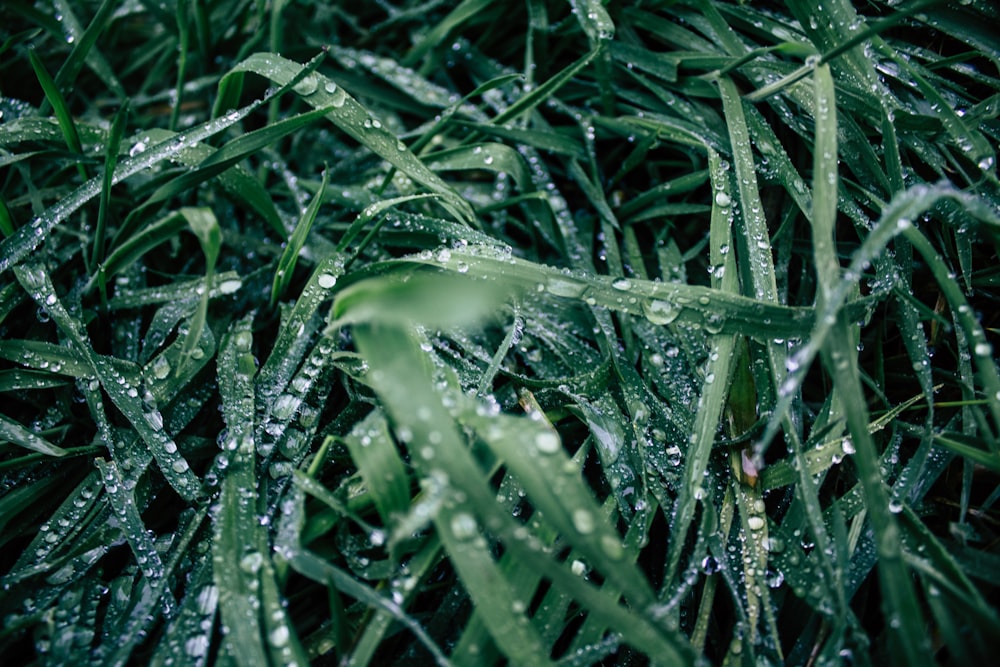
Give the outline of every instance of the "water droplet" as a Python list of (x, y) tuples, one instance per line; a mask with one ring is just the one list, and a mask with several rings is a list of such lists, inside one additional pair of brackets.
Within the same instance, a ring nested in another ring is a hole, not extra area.
[(170, 363), (163, 355), (159, 356), (152, 362), (150, 370), (153, 377), (158, 380), (164, 380), (169, 376), (171, 369)]
[(331, 92), (330, 104), (335, 108), (340, 108), (344, 106), (347, 98), (346, 92), (341, 87), (337, 87), (334, 91)]
[(557, 452), (561, 449), (561, 442), (559, 436), (555, 432), (546, 430), (538, 433), (535, 438), (535, 445), (539, 452), (546, 454), (553, 454)]
[(631, 289), (631, 281), (627, 279), (623, 278), (619, 278), (612, 282), (612, 287), (617, 290), (624, 291)]
[(321, 288), (328, 289), (334, 286), (337, 282), (337, 278), (334, 274), (323, 273), (317, 278), (317, 283)]
[(720, 313), (713, 312), (705, 316), (703, 324), (705, 331), (712, 334), (718, 334), (723, 330), (725, 323), (725, 317)]
[(242, 557), (240, 561), (239, 566), (243, 571), (249, 574), (253, 574), (259, 571), (263, 564), (264, 558), (260, 552), (252, 551)]
[(155, 430), (159, 430), (163, 429), (164, 421), (161, 413), (157, 410), (153, 410), (148, 412), (144, 412), (144, 417), (148, 424)]
[(654, 324), (661, 325), (667, 325), (674, 321), (679, 315), (681, 311), (680, 307), (668, 301), (657, 299), (648, 299), (641, 302), (643, 313), (648, 320)]
[(271, 645), (277, 648), (283, 647), (288, 644), (290, 634), (287, 625), (281, 624), (268, 635), (268, 640)]
[(747, 520), (747, 524), (751, 530), (756, 531), (760, 530), (764, 527), (765, 523), (764, 519), (759, 516), (750, 516)]
[(184, 650), (187, 655), (197, 659), (205, 655), (209, 646), (209, 640), (207, 636), (203, 635), (197, 635), (186, 640), (184, 647)]
[(715, 197), (715, 201), (718, 206), (723, 207), (728, 207), (731, 203), (731, 197), (727, 193), (723, 192), (718, 192)]
[(624, 549), (620, 541), (611, 535), (606, 535), (601, 537), (601, 547), (607, 557), (613, 560), (620, 560), (624, 555)]
[(595, 527), (595, 521), (593, 515), (589, 511), (582, 509), (577, 509), (572, 514), (572, 521), (574, 526), (579, 533), (584, 534), (592, 533)]
[(293, 88), (298, 94), (306, 96), (315, 93), (318, 87), (318, 81), (316, 76), (312, 74), (309, 74), (293, 86)]
[(558, 278), (550, 278), (546, 285), (546, 289), (553, 295), (573, 298), (581, 296), (586, 287), (582, 284), (565, 280)]
[(219, 589), (213, 585), (207, 585), (199, 593), (197, 599), (197, 607), (199, 612), (206, 615), (212, 613), (215, 609), (218, 601), (219, 593)]
[(477, 536), (479, 532), (478, 525), (475, 518), (470, 514), (465, 512), (461, 512), (454, 515), (450, 522), (450, 528), (455, 538), (459, 540), (468, 540)]

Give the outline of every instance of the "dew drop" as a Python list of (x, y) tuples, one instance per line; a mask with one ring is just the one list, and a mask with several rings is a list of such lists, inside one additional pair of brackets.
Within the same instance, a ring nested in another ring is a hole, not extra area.
[(671, 302), (659, 299), (647, 299), (642, 302), (642, 310), (647, 320), (658, 325), (667, 325), (674, 321), (680, 314), (681, 308)]
[(624, 555), (624, 549), (620, 541), (614, 537), (609, 535), (606, 535), (601, 538), (601, 547), (607, 557), (613, 560), (620, 560)]
[(554, 432), (545, 430), (537, 434), (535, 438), (535, 445), (538, 451), (544, 454), (554, 454), (561, 449), (561, 442), (559, 436)]
[(572, 298), (581, 296), (586, 286), (581, 284), (557, 278), (550, 278), (546, 285), (547, 291), (553, 295)]
[(454, 515), (450, 522), (450, 529), (455, 538), (459, 540), (469, 540), (477, 536), (479, 531), (477, 522), (471, 514), (465, 512), (461, 512)]
[(252, 551), (242, 557), (240, 561), (239, 566), (243, 571), (249, 574), (253, 574), (259, 571), (263, 564), (264, 557), (260, 552)]
[(582, 509), (576, 509), (572, 515), (572, 522), (577, 531), (582, 534), (588, 534), (592, 533), (595, 527), (595, 523), (593, 515), (589, 511)]
[(294, 85), (294, 90), (301, 95), (305, 95), (306, 96), (315, 93), (318, 87), (318, 81), (316, 75), (310, 74)]
[(153, 377), (158, 380), (164, 380), (169, 376), (171, 369), (169, 361), (163, 356), (159, 356), (152, 362), (150, 370)]
[(268, 640), (271, 645), (277, 648), (283, 647), (288, 644), (290, 634), (287, 625), (280, 625), (271, 632), (268, 636)]

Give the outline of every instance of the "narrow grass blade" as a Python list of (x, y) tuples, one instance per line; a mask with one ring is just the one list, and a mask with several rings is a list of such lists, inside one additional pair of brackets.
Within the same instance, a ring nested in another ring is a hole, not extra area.
[(293, 272), (300, 252), (318, 213), (324, 197), (329, 180), (328, 173), (325, 169), (320, 187), (309, 206), (303, 214), (288, 241), (276, 268), (272, 285), (270, 301), (272, 308), (286, 290), (293, 276)]
[[(29, 57), (32, 67), (49, 103), (51, 104), (65, 141), (70, 150), (77, 155), (82, 156), (83, 151), (76, 125), (71, 115), (61, 92), (34, 50), (29, 50)], [(81, 178), (86, 179), (87, 175), (83, 162), (78, 162), (77, 168)]]
[[(95, 228), (93, 245), (90, 263), (92, 271), (105, 259), (105, 237), (108, 219), (110, 215), (110, 201), (115, 169), (118, 163), (120, 146), (127, 122), (129, 111), (129, 104), (127, 99), (119, 109), (112, 123), (108, 138), (105, 154), (104, 177), (99, 202), (98, 216)], [(111, 6), (111, 2), (105, 4)]]

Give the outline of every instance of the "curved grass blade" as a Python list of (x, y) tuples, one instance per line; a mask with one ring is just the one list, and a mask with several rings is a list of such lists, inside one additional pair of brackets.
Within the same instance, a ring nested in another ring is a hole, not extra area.
[[(282, 219), (270, 194), (260, 182), (241, 165), (237, 163), (215, 176), (230, 195), (240, 203), (255, 211), (283, 239), (286, 233)], [(189, 144), (187, 149), (170, 158), (175, 162), (195, 170), (219, 151), (204, 143), (198, 142)], [(176, 137), (175, 133), (156, 128), (144, 131), (140, 144), (150, 141), (160, 142)], [(122, 237), (129, 235), (128, 220), (117, 236)], [(132, 146), (133, 151), (139, 144)]]
[[(144, 207), (163, 201), (192, 189), (197, 185), (224, 172), (241, 160), (286, 136), (303, 128), (326, 114), (328, 110), (322, 108), (282, 120), (249, 133), (244, 134), (226, 144), (205, 158), (195, 169), (181, 175), (157, 189), (143, 204)], [(280, 226), (274, 230), (284, 238), (287, 232)], [(267, 221), (273, 225), (275, 221), (268, 215)]]
[(313, 272), (280, 329), (270, 352), (255, 380), (255, 384), (261, 397), (276, 397), (286, 388), (307, 349), (307, 345), (319, 324), (313, 319), (320, 305), (330, 296), (344, 270), (344, 261), (338, 254), (323, 259)]
[[(441, 529), (457, 532), (456, 538), (473, 540), (482, 526), (498, 534), (507, 548), (534, 563), (537, 569), (623, 636), (625, 640), (674, 664), (689, 664), (694, 661), (686, 642), (647, 616), (651, 609), (632, 612), (616, 605), (610, 605), (603, 593), (542, 552), (503, 508), (497, 506), (491, 492), (483, 484), (485, 477), (462, 443), (456, 427), (447, 413), (431, 383), (426, 359), (422, 355), (418, 344), (406, 330), (389, 324), (375, 325), (356, 325), (353, 329), (359, 348), (370, 365), (369, 377), (373, 379), (401, 438), (414, 450), (411, 456), (424, 477), (445, 488), (453, 484), (469, 498), (460, 516), (456, 515)], [(595, 527), (586, 519), (580, 519), (585, 531)], [(495, 619), (494, 629), (504, 626), (503, 619)], [(511, 614), (509, 609), (498, 609), (496, 613)], [(503, 639), (494, 635), (494, 640), (503, 647)]]
[[(893, 659), (899, 664), (915, 664), (926, 648), (920, 645), (925, 637), (921, 629), (923, 625), (911, 579), (902, 558), (898, 524), (889, 509), (889, 498), (883, 482), (875, 447), (868, 430), (868, 418), (853, 343), (855, 335), (841, 313), (822, 349), (825, 364), (834, 378), (834, 385), (856, 449), (855, 457), (879, 556), (879, 581), (883, 597), (883, 609), (889, 623)], [(816, 102), (816, 148), (814, 153), (813, 204), (813, 246), (819, 289), (817, 305), (821, 311), (833, 297), (834, 291), (842, 283), (834, 242), (837, 207), (837, 119), (833, 80), (828, 65), (820, 65), (815, 70)]]
[(433, 26), (409, 51), (401, 61), (405, 66), (412, 67), (430, 50), (444, 41), (449, 33), (461, 24), (490, 7), (490, 0), (464, 0), (447, 15)]
[(67, 0), (54, 0), (57, 12), (62, 18), (61, 24), (67, 32), (65, 39), (75, 46), (58, 72), (55, 80), (60, 89), (66, 89), (73, 85), (83, 64), (87, 64), (114, 95), (121, 99), (127, 97), (124, 88), (105, 57), (93, 48), (112, 16), (111, 11), (117, 7), (113, 0), (104, 0), (92, 20), (84, 31), (74, 11), (74, 5)]
[[(152, 584), (165, 576), (164, 566), (150, 534), (143, 522), (134, 496), (135, 480), (125, 480), (119, 467), (114, 461), (108, 462), (99, 457), (94, 461), (103, 478), (105, 493), (111, 507), (121, 522), (120, 528), (129, 544), (144, 576)], [(163, 603), (165, 612), (171, 614), (176, 603), (171, 592), (164, 589)]]
[(120, 98), (126, 98), (126, 92), (111, 68), (100, 53), (92, 50), (98, 39), (113, 17), (112, 12), (118, 4), (113, 0), (103, 0), (94, 17), (83, 32), (73, 40), (73, 48), (66, 60), (57, 73), (54, 80), (59, 89), (66, 89), (72, 86), (84, 64), (89, 62), (111, 91)]
[(206, 267), (205, 284), (196, 311), (189, 324), (188, 331), (184, 338), (176, 373), (180, 374), (188, 363), (192, 355), (199, 347), (206, 321), (209, 296), (213, 286), (215, 268), (222, 241), (222, 234), (217, 219), (210, 208), (182, 208), (179, 212), (197, 237), (205, 258)]
[[(809, 368), (829, 334), (839, 312), (851, 306), (847, 299), (864, 271), (895, 236), (903, 234), (930, 265), (962, 327), (976, 340), (985, 340), (985, 335), (957, 285), (948, 277), (950, 272), (941, 262), (937, 252), (920, 231), (913, 227), (912, 221), (943, 199), (950, 199), (963, 208), (968, 215), (992, 225), (1000, 224), (1000, 219), (984, 201), (944, 184), (934, 185), (917, 184), (896, 195), (883, 209), (878, 221), (853, 255), (849, 266), (842, 273), (839, 282), (831, 287), (826, 301), (817, 311), (811, 333), (803, 339), (804, 343), (789, 360), (790, 373), (778, 391), (778, 400), (767, 427), (759, 442), (761, 448), (766, 448), (774, 436)], [(982, 366), (989, 404), (997, 422), (1000, 423), (1000, 399), (993, 390), (1000, 392), (1000, 380), (995, 364), (989, 363)], [(848, 321), (857, 321), (853, 313), (845, 313)]]
[(603, 47), (599, 45), (576, 61), (520, 97), (503, 111), (495, 116), (490, 123), (494, 125), (501, 126), (516, 119), (522, 114), (531, 110), (554, 95), (555, 92), (567, 83), (588, 65), (599, 54), (603, 52)]
[[(685, 457), (683, 476), (671, 519), (671, 532), (673, 536), (668, 547), (663, 598), (680, 572), (684, 544), (699, 503), (705, 502), (706, 494), (703, 482), (726, 401), (727, 383), (720, 380), (730, 376), (737, 339), (731, 335), (715, 334), (709, 341), (710, 350), (702, 386), (702, 391)], [(722, 277), (713, 279), (724, 292), (734, 293), (739, 289), (735, 255), (732, 250), (731, 214), (729, 210), (732, 194), (732, 187), (726, 171), (722, 169), (720, 154), (708, 148), (710, 182), (716, 195), (712, 213), (710, 231), (710, 251), (713, 266), (723, 266)]]
[(374, 591), (369, 587), (357, 581), (349, 574), (305, 550), (286, 546), (284, 555), (292, 567), (302, 575), (320, 583), (332, 586), (372, 608), (387, 614), (412, 632), (435, 659), (435, 663), (441, 667), (449, 667), (450, 663), (442, 651), (427, 634), (419, 622), (409, 616), (393, 601)]
[[(362, 106), (333, 81), (317, 73), (309, 73), (296, 86), (296, 90), (305, 101), (352, 138), (361, 143), (415, 181), (441, 196), (442, 202), (457, 219), (471, 225), (475, 223), (475, 216), (469, 205), (451, 187), (432, 172)], [(303, 66), (275, 54), (255, 54), (234, 67), (227, 76), (237, 72), (254, 72), (281, 85), (286, 85), (302, 72)]]

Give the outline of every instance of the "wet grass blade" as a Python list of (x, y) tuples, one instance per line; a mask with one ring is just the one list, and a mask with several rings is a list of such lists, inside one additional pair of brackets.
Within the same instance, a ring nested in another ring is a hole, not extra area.
[(265, 634), (257, 595), (261, 585), (261, 570), (266, 554), (259, 551), (262, 546), (256, 512), (255, 447), (252, 433), (254, 397), (252, 380), (255, 373), (255, 365), (250, 351), (253, 339), (248, 318), (232, 324), (221, 348), (219, 373), (223, 415), (229, 433), (222, 446), (231, 459), (220, 493), (220, 506), (214, 522), (213, 569), (221, 620), (227, 631), (224, 647), (226, 654), (241, 664), (267, 664), (269, 651), (264, 641)]

